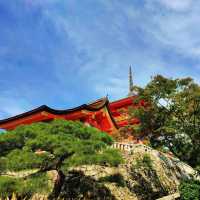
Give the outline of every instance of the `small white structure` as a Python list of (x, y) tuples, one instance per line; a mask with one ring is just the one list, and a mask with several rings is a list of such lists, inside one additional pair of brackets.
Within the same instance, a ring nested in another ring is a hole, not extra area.
[(129, 151), (133, 150), (134, 144), (128, 143), (116, 142), (111, 146), (114, 148), (119, 149), (125, 151)]

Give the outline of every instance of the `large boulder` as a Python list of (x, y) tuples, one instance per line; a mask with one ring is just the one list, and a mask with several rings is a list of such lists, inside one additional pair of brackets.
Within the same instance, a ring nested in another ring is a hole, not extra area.
[(178, 187), (182, 178), (195, 178), (196, 173), (195, 170), (175, 157), (163, 153), (143, 145), (135, 145), (132, 151), (130, 152), (123, 153), (125, 162), (117, 167), (90, 165), (79, 166), (71, 169), (65, 178), (58, 197), (66, 199), (111, 199), (122, 200), (126, 199), (133, 200), (147, 200), (160, 198), (167, 195), (173, 194), (178, 192)]

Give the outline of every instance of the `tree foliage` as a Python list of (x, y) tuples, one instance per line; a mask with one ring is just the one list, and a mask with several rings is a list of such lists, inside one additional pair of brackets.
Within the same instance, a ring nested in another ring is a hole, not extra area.
[(46, 173), (40, 173), (34, 176), (30, 177), (29, 177), (26, 179), (21, 178), (5, 177), (7, 176), (0, 177), (0, 196), (4, 198), (10, 197), (14, 193), (21, 197), (24, 197), (29, 198), (36, 193), (45, 194), (50, 191), (49, 179)]
[[(4, 174), (9, 171), (17, 171), (34, 169), (38, 169), (40, 173), (52, 170), (62, 171), (63, 175), (71, 167), (86, 164), (107, 164), (116, 166), (123, 161), (118, 151), (117, 151), (108, 147), (114, 142), (111, 137), (95, 128), (84, 126), (82, 123), (63, 120), (55, 120), (49, 123), (40, 122), (31, 125), (21, 126), (12, 131), (6, 132), (0, 135), (0, 173)], [(18, 184), (12, 179), (5, 179), (5, 177), (0, 177), (0, 188), (8, 188), (9, 191), (15, 191), (15, 189), (9, 189), (9, 181), (13, 182), (13, 187)]]
[(166, 78), (160, 75), (157, 75), (149, 82), (145, 88), (141, 88), (137, 87), (134, 89), (138, 91), (138, 96), (135, 101), (136, 103), (142, 100), (146, 101), (145, 102), (145, 106), (140, 107), (131, 111), (132, 117), (138, 117), (141, 121), (140, 125), (134, 127), (134, 129), (147, 135), (151, 136), (151, 144), (155, 147), (159, 147), (164, 146), (168, 148), (176, 155), (183, 160), (189, 163), (194, 166), (200, 165), (200, 157), (196, 155), (200, 155), (200, 86), (194, 82), (191, 78), (176, 79), (172, 79)]
[(179, 187), (181, 198), (181, 200), (199, 200), (200, 198), (200, 182), (195, 180), (183, 180), (180, 185)]

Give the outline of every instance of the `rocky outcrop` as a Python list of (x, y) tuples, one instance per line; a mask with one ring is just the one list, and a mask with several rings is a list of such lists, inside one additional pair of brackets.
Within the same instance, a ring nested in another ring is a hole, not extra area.
[[(87, 165), (71, 168), (65, 175), (62, 173), (54, 170), (48, 172), (49, 180), (53, 186), (51, 194), (42, 195), (36, 194), (31, 198), (35, 200), (41, 199), (45, 200), (49, 199), (84, 200), (153, 200), (177, 193), (179, 184), (182, 178), (198, 178), (194, 169), (182, 162), (178, 159), (143, 145), (134, 145), (133, 149), (129, 152), (122, 152), (124, 157), (124, 163), (117, 167), (93, 165)], [(20, 177), (30, 175), (30, 172), (17, 174)], [(16, 174), (8, 174), (8, 176), (12, 175), (17, 175)]]
[(169, 155), (162, 153), (143, 145), (135, 145), (132, 151), (128, 153), (123, 153), (125, 162), (117, 167), (101, 166), (93, 165), (76, 167), (71, 169), (65, 178), (59, 194), (59, 198), (70, 199), (107, 199), (126, 200), (124, 199), (133, 200), (150, 200), (160, 198), (178, 192), (178, 186), (182, 178), (186, 178), (195, 177), (195, 171), (189, 166), (177, 159)]

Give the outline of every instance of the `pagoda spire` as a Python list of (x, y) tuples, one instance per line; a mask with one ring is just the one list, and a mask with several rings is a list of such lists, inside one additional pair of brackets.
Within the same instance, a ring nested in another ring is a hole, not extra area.
[(130, 65), (129, 70), (129, 91), (128, 96), (132, 96), (133, 94), (133, 77), (132, 72), (132, 68)]

